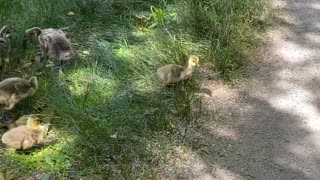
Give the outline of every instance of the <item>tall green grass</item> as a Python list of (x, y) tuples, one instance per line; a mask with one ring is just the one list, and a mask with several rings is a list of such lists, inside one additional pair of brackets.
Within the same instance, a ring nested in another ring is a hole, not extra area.
[(257, 41), (258, 40), (256, 34), (259, 27), (257, 23), (260, 17), (265, 14), (265, 5), (262, 1), (256, 0), (235, 0), (231, 1), (225, 0), (200, 0), (198, 1), (188, 0), (177, 2), (177, 12), (183, 29), (193, 36), (195, 40), (206, 45), (208, 48), (205, 54), (209, 61), (213, 63), (224, 78), (228, 80), (231, 80), (237, 77), (242, 70), (242, 67), (248, 63), (248, 56), (251, 55)]
[[(23, 35), (25, 30), (34, 26), (45, 28), (70, 27), (71, 40), (79, 55), (61, 72), (47, 69), (45, 74), (39, 77), (39, 89), (35, 96), (21, 103), (30, 108), (27, 113), (42, 113), (38, 110), (45, 106), (54, 109), (55, 113), (51, 126), (55, 136), (41, 148), (32, 149), (26, 153), (5, 152), (0, 158), (0, 170), (4, 168), (15, 169), (21, 174), (31, 174), (38, 171), (45, 172), (48, 176), (65, 177), (85, 177), (94, 174), (103, 177), (107, 175), (116, 179), (149, 178), (159, 177), (169, 158), (166, 154), (170, 154), (173, 146), (186, 146), (182, 136), (178, 133), (177, 126), (192, 121), (191, 103), (195, 98), (193, 94), (199, 87), (202, 75), (196, 69), (193, 78), (174, 87), (162, 89), (155, 73), (157, 68), (168, 63), (185, 64), (189, 54), (199, 54), (201, 62), (213, 63), (223, 78), (230, 79), (238, 77), (243, 65), (254, 46), (256, 29), (255, 21), (262, 6), (257, 0), (202, 0), (198, 1), (186, 0), (182, 1), (94, 0), (59, 0), (55, 1), (43, 0), (18, 1), (2, 0), (0, 8), (0, 25), (9, 24), (14, 25), (15, 31), (11, 37), (13, 52), (22, 64), (30, 61), (34, 52), (34, 46), (28, 43)], [(150, 14), (151, 5), (157, 8), (157, 17), (141, 30), (134, 22), (135, 14)], [(22, 76), (16, 64), (12, 61), (12, 70), (7, 76)], [(68, 12), (74, 12), (76, 16), (67, 16)]]

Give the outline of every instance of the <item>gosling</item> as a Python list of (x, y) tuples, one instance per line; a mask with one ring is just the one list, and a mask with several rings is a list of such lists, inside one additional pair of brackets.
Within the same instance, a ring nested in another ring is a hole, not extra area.
[(27, 98), (26, 97), (34, 95), (38, 88), (38, 82), (36, 77), (32, 77), (28, 80), (17, 77), (13, 77), (15, 78), (8, 78), (0, 82), (0, 104), (4, 104), (5, 105), (4, 110), (8, 110), (12, 109), (15, 105), (17, 103), (23, 99)]
[(27, 125), (22, 125), (11, 129), (5, 133), (3, 135), (1, 139), (3, 143), (7, 145), (9, 147), (16, 149), (20, 149), (24, 150), (30, 148), (35, 144), (39, 144), (39, 143), (43, 142), (44, 138), (46, 135), (48, 131), (49, 124), (41, 125), (40, 124), (39, 119), (37, 118), (30, 117), (27, 121)]
[(184, 67), (180, 65), (173, 64), (169, 64), (161, 67), (157, 69), (157, 74), (162, 81), (163, 81), (165, 85), (177, 83), (181, 81), (185, 80), (191, 77), (192, 75), (193, 69), (195, 66), (199, 67), (199, 57), (194, 55), (190, 55), (188, 60), (187, 67)]

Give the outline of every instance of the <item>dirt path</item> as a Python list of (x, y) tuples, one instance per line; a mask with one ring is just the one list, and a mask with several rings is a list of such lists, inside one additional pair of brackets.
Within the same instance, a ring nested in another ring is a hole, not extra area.
[(281, 13), (276, 18), (278, 26), (268, 33), (268, 42), (261, 56), (263, 61), (257, 64), (251, 69), (254, 74), (244, 87), (237, 89), (231, 89), (221, 84), (213, 84), (209, 81), (204, 85), (214, 90), (213, 96), (206, 99), (204, 108), (208, 113), (200, 118), (197, 123), (199, 125), (188, 133), (187, 138), (194, 146), (197, 153), (189, 156), (194, 158), (183, 167), (190, 166), (185, 171), (186, 175), (181, 179), (218, 179), (224, 180), (237, 179), (280, 180), (291, 179), (320, 179), (320, 51), (320, 0), (292, 0), (277, 2), (282, 8)]

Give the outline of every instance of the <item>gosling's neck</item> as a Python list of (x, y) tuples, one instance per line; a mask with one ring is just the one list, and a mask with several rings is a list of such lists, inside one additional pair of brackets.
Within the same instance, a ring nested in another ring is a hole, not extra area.
[(185, 79), (191, 76), (193, 71), (193, 66), (189, 64), (188, 64), (187, 68), (185, 68), (184, 72), (183, 70), (180, 77), (181, 79)]
[(27, 127), (28, 129), (32, 129), (33, 130), (34, 128), (35, 130), (38, 124), (37, 120), (35, 120), (31, 118), (30, 117), (27, 121)]
[(32, 129), (34, 125), (32, 124), (34, 123), (32, 119), (31, 121), (30, 117), (27, 121), (27, 127), (28, 129)]
[(192, 71), (194, 66), (192, 66), (192, 65), (188, 63), (187, 69)]

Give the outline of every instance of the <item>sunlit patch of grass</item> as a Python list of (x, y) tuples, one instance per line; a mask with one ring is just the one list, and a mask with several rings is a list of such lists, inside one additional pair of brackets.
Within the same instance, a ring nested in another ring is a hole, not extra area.
[(116, 52), (116, 55), (121, 58), (123, 58), (130, 59), (134, 57), (134, 54), (130, 50), (129, 48), (125, 46), (121, 46)]
[(90, 51), (86, 50), (82, 50), (84, 51), (79, 52), (79, 56), (84, 59), (87, 58), (88, 58), (89, 54), (90, 56)]
[(155, 34), (156, 31), (148, 29), (141, 28), (137, 28), (136, 31), (134, 31), (133, 30), (132, 35), (138, 38), (147, 38)]
[(11, 167), (12, 168), (23, 170), (19, 167), (23, 166), (25, 170), (26, 169), (31, 169), (35, 168), (42, 171), (51, 172), (63, 172), (70, 168), (72, 164), (70, 160), (70, 158), (65, 151), (66, 144), (64, 143), (56, 143), (56, 144), (34, 151), (29, 150), (30, 154), (25, 154), (28, 152), (21, 152), (15, 151), (12, 149), (7, 149), (7, 150), (2, 156), (2, 163), (9, 163), (10, 161)]
[(102, 77), (97, 74), (98, 72), (95, 73), (87, 69), (77, 69), (73, 72), (70, 72), (66, 79), (71, 82), (67, 84), (71, 93), (72, 94), (76, 96), (82, 96), (89, 92), (91, 93), (89, 94), (95, 94), (100, 101), (101, 99), (102, 98), (108, 98), (112, 96), (113, 94), (114, 87), (117, 83), (115, 79), (110, 78), (112, 77), (108, 78), (106, 77), (108, 76)]
[[(149, 92), (148, 93), (152, 90), (153, 90), (154, 87), (152, 86), (154, 83), (151, 79), (143, 78), (140, 80), (134, 81), (131, 86), (133, 90), (134, 89), (139, 89), (139, 91), (145, 92)], [(152, 78), (151, 76), (150, 78)]]

